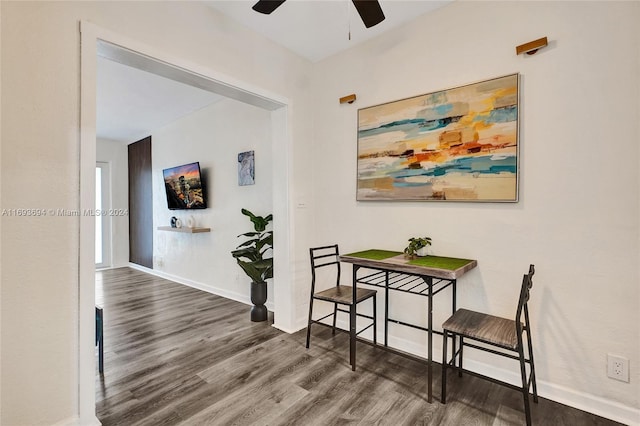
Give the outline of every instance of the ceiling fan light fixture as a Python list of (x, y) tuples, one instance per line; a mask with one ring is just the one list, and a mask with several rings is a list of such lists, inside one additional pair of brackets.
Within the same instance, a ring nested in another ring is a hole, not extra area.
[(252, 9), (260, 13), (269, 15), (270, 14), (283, 4), (285, 0), (260, 0), (252, 6)]
[(384, 21), (385, 17), (379, 2), (370, 0), (352, 0), (353, 3), (365, 26), (367, 28), (373, 27), (383, 21)]
[[(366, 28), (372, 27), (378, 24), (384, 20), (385, 16), (379, 3), (377, 0), (352, 0), (353, 3)], [(269, 15), (285, 2), (285, 0), (260, 0), (252, 6), (253, 10), (263, 14)]]

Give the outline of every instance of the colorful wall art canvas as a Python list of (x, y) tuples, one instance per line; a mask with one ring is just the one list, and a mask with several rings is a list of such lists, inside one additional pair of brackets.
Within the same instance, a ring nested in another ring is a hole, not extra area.
[(396, 200), (518, 202), (518, 73), (464, 86), (361, 109), (358, 113), (357, 200)]
[(238, 154), (238, 184), (241, 186), (251, 185), (255, 184), (254, 151), (246, 151)]

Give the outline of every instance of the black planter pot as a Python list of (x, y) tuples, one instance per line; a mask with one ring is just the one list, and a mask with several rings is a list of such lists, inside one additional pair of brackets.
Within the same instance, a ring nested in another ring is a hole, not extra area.
[(254, 305), (251, 309), (251, 321), (255, 322), (266, 321), (268, 312), (266, 307), (264, 304), (267, 299), (267, 286), (266, 282), (251, 282), (251, 301)]

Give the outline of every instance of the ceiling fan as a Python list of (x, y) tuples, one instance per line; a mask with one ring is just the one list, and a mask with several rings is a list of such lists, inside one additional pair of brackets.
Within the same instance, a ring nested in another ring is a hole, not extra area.
[[(366, 28), (372, 27), (383, 21), (385, 17), (378, 0), (352, 0), (353, 3)], [(260, 0), (251, 8), (260, 13), (269, 15), (287, 0)]]

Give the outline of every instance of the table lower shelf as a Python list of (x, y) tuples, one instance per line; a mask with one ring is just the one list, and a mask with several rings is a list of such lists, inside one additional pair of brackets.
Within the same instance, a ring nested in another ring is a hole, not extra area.
[[(384, 288), (392, 290), (415, 294), (425, 296), (429, 296), (429, 285), (422, 276), (408, 274), (389, 271), (376, 271), (367, 275), (357, 278), (357, 283)], [(454, 280), (448, 279), (432, 278), (431, 284), (432, 294), (436, 294), (443, 289), (449, 286)], [(388, 274), (388, 285), (387, 282), (387, 272)]]

